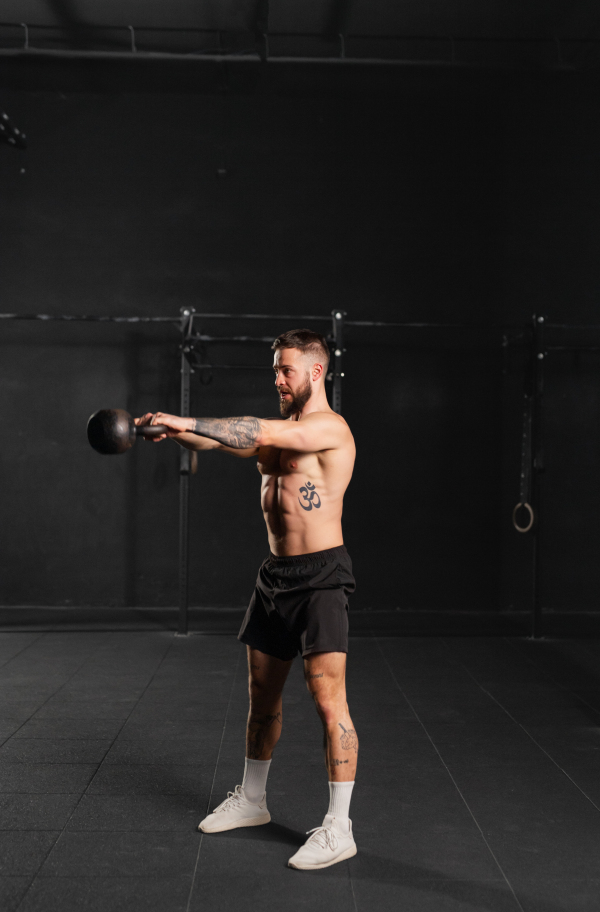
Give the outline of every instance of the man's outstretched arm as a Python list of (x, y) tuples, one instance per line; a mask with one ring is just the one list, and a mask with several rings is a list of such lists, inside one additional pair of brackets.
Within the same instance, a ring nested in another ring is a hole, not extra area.
[(301, 421), (271, 420), (260, 419), (250, 416), (226, 418), (183, 418), (158, 412), (154, 417), (154, 423), (167, 425), (172, 431), (166, 436), (175, 436), (182, 433), (189, 432), (216, 441), (223, 446), (237, 450), (266, 446), (296, 450), (300, 452), (314, 452), (337, 447), (348, 432), (347, 427), (339, 418), (331, 413), (313, 413)]
[(160, 436), (151, 438), (151, 442), (158, 442), (168, 438), (172, 439), (181, 446), (192, 451), (219, 450), (236, 456), (246, 458), (258, 454), (258, 446), (240, 448), (223, 444), (217, 439), (202, 435), (191, 430), (194, 419), (184, 418), (163, 413), (148, 413), (135, 421), (136, 425), (144, 425), (152, 423), (166, 425), (169, 429), (168, 433)]

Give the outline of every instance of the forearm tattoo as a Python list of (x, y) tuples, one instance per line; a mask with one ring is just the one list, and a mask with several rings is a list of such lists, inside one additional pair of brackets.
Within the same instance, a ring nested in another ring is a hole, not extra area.
[(249, 718), (247, 730), (247, 757), (250, 759), (259, 759), (263, 751), (268, 730), (275, 721), (280, 725), (282, 721), (281, 712), (274, 715), (268, 714), (264, 715), (252, 713)]
[(209, 418), (201, 418), (193, 419), (193, 425), (192, 432), (199, 435), (213, 439), (228, 447), (241, 449), (258, 445), (261, 432), (261, 421), (254, 417), (234, 417), (221, 419)]

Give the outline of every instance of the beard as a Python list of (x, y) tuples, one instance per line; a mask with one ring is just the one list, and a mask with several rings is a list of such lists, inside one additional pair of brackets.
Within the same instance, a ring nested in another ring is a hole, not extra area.
[(312, 396), (312, 390), (310, 378), (310, 374), (307, 371), (304, 385), (300, 387), (296, 393), (290, 392), (291, 397), (288, 401), (280, 399), (280, 413), (283, 418), (287, 418), (300, 412)]

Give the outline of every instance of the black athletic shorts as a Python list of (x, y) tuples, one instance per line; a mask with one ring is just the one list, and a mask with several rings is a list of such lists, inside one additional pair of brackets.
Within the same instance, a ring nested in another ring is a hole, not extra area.
[(348, 652), (348, 597), (355, 589), (351, 560), (344, 545), (329, 550), (288, 557), (277, 557), (271, 554), (261, 565), (255, 588), (238, 637), (242, 642), (270, 655), (285, 661), (292, 659), (300, 652), (303, 656), (318, 652)]

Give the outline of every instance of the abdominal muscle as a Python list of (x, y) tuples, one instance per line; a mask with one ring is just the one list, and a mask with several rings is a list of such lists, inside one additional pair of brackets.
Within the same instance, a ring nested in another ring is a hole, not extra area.
[(343, 491), (339, 497), (331, 496), (320, 479), (316, 478), (311, 479), (300, 473), (281, 475), (263, 475), (261, 495), (261, 501), (266, 524), (271, 552), (278, 556), (292, 556), (320, 551), (343, 545), (341, 521)]

